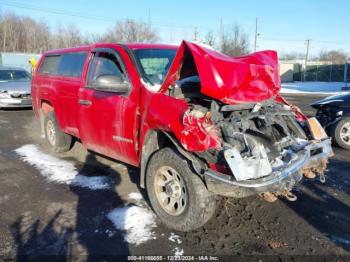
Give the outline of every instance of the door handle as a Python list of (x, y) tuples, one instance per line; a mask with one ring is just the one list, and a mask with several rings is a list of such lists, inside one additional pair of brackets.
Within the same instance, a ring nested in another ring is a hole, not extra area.
[(89, 106), (93, 103), (89, 100), (79, 100), (79, 104), (86, 106)]

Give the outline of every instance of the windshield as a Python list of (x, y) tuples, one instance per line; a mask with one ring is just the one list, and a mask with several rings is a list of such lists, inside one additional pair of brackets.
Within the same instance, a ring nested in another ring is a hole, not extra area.
[(31, 78), (29, 73), (23, 70), (13, 70), (7, 69), (5, 70), (0, 70), (0, 81), (23, 81), (30, 80)]
[(139, 49), (134, 51), (136, 58), (141, 66), (144, 76), (153, 84), (158, 85), (162, 84), (167, 73), (173, 61), (176, 51), (175, 49)]

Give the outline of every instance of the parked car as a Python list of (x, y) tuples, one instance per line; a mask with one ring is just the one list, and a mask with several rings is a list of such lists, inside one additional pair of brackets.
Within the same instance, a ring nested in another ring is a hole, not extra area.
[(20, 68), (6, 67), (0, 67), (0, 108), (23, 107), (31, 107), (32, 103), (31, 96), (31, 75), (25, 70)]
[(334, 144), (335, 144), (345, 149), (350, 150), (350, 93), (347, 93), (328, 97), (324, 99), (314, 102), (311, 106), (317, 110), (316, 116), (317, 118), (328, 134), (328, 135), (332, 137)]
[(240, 198), (258, 194), (268, 201), (275, 201), (279, 195), (293, 201), (297, 198), (290, 190), (301, 181), (303, 174), (311, 179), (320, 174), (323, 181), (327, 160), (332, 154), (331, 142), (315, 118), (309, 119), (297, 108), (289, 105), (279, 94), (280, 84), (276, 51), (264, 51), (241, 57), (232, 58), (194, 43), (183, 41), (180, 46), (153, 44), (124, 44), (103, 43), (82, 47), (49, 51), (42, 56), (34, 73), (32, 84), (33, 106), (35, 114), (40, 118), (43, 130), (49, 143), (56, 152), (63, 152), (71, 149), (73, 137), (79, 138), (83, 145), (88, 149), (140, 168), (140, 186), (146, 188), (152, 208), (164, 224), (173, 229), (187, 231), (200, 227), (213, 216), (216, 205), (216, 195)]

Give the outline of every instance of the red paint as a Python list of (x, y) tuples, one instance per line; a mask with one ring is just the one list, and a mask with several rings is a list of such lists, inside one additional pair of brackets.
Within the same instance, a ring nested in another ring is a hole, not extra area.
[(235, 104), (245, 102), (257, 102), (269, 99), (278, 94), (280, 89), (280, 80), (278, 70), (278, 64), (277, 53), (274, 51), (267, 51), (257, 52), (251, 55), (233, 58), (190, 42), (183, 41), (179, 49), (165, 81), (162, 86), (161, 91), (164, 92), (179, 79), (179, 72), (187, 50), (193, 57), (198, 71), (201, 84), (201, 92), (204, 94), (222, 101), (228, 104)]
[[(221, 148), (221, 142), (216, 129), (208, 117), (195, 118), (188, 110), (188, 104), (183, 100), (166, 95), (166, 90), (178, 80), (185, 55), (192, 55), (200, 78), (202, 93), (226, 103), (231, 104), (262, 101), (274, 97), (279, 103), (286, 103), (278, 94), (280, 87), (277, 64), (277, 54), (272, 51), (259, 52), (248, 56), (232, 58), (189, 42), (184, 41), (178, 49), (177, 54), (160, 91), (156, 93), (148, 90), (144, 85), (133, 61), (123, 46), (117, 44), (105, 43), (82, 47), (50, 51), (44, 54), (61, 54), (67, 52), (78, 52), (85, 51), (89, 53), (86, 60), (83, 72), (81, 77), (71, 77), (40, 75), (38, 71), (44, 58), (39, 61), (34, 73), (32, 83), (33, 107), (35, 113), (38, 117), (43, 102), (50, 104), (54, 111), (61, 129), (65, 132), (81, 139), (82, 143), (89, 149), (139, 167), (142, 148), (148, 130), (160, 130), (171, 133), (189, 151), (205, 151), (211, 148)], [(119, 54), (127, 72), (132, 88), (130, 94), (124, 95), (96, 90), (85, 87), (90, 59), (95, 48), (110, 48)], [(153, 44), (125, 44), (130, 50), (147, 48), (164, 49), (176, 49), (177, 46)], [(91, 101), (91, 106), (85, 106), (78, 103), (81, 99)]]
[(211, 148), (217, 148), (217, 149), (221, 148), (221, 140), (215, 125), (210, 120), (205, 117), (197, 118), (189, 113), (186, 113), (183, 118), (183, 125), (184, 127), (181, 133), (180, 143), (184, 146), (186, 150), (193, 151), (205, 151)]

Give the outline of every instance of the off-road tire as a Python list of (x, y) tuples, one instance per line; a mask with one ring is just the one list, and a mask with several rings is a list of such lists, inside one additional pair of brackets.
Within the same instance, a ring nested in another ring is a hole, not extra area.
[(341, 138), (340, 134), (341, 130), (345, 124), (350, 123), (350, 117), (345, 117), (341, 119), (341, 120), (331, 127), (331, 136), (333, 140), (333, 143), (338, 146), (347, 150), (350, 150), (350, 145), (344, 142)]
[[(48, 142), (54, 152), (59, 153), (65, 152), (70, 150), (72, 145), (72, 136), (62, 132), (57, 122), (54, 112), (49, 112), (45, 117), (44, 121), (44, 125), (45, 135)], [(55, 140), (50, 140), (49, 136), (53, 136)], [(51, 134), (49, 134), (49, 129), (53, 129), (52, 130)]]
[[(184, 232), (194, 230), (204, 225), (214, 214), (216, 207), (216, 196), (208, 191), (200, 177), (193, 173), (188, 163), (177, 151), (170, 148), (164, 148), (153, 154), (148, 165), (146, 173), (146, 187), (150, 203), (154, 211), (166, 226), (172, 229)], [(187, 191), (187, 202), (182, 213), (177, 215), (170, 215), (162, 206), (156, 195), (155, 183), (156, 171), (163, 167), (171, 167), (180, 175), (182, 182), (185, 186)]]

